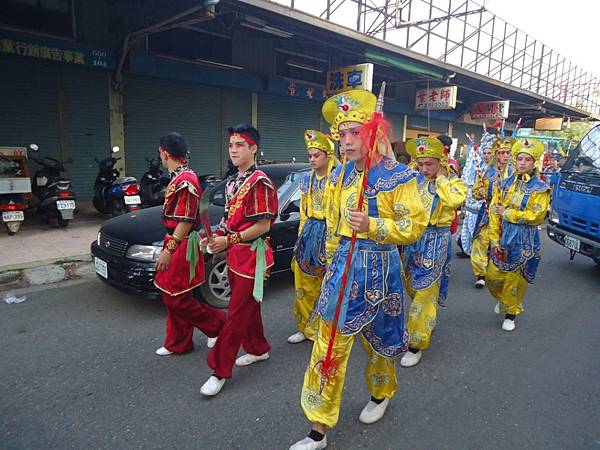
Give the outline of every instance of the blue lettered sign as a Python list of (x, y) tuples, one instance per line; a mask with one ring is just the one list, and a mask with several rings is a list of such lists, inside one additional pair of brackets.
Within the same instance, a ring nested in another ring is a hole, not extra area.
[(19, 56), (61, 63), (92, 67), (96, 67), (111, 70), (115, 68), (115, 57), (114, 52), (107, 50), (95, 48), (72, 42), (40, 36), (0, 31), (0, 55), (4, 55)]

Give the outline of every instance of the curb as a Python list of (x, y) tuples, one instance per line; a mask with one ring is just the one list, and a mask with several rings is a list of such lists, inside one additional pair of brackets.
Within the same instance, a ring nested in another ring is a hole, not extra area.
[(47, 261), (39, 261), (19, 266), (6, 266), (0, 268), (0, 291), (4, 291), (12, 289), (18, 289), (30, 286), (37, 286), (55, 283), (67, 280), (81, 278), (94, 272), (91, 255), (86, 255), (74, 256), (66, 258), (59, 258)]

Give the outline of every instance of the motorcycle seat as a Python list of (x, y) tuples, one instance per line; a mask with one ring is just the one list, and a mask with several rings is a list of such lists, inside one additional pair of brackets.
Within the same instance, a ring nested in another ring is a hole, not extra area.
[(114, 184), (128, 184), (137, 183), (137, 179), (133, 177), (121, 177), (114, 182)]

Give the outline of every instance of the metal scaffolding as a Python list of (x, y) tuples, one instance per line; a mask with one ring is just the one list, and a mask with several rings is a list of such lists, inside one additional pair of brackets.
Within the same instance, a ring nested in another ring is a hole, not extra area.
[(600, 78), (582, 68), (565, 57), (489, 11), (481, 4), (472, 0), (273, 0), (278, 3), (303, 11), (416, 52), (488, 77), (600, 116)]

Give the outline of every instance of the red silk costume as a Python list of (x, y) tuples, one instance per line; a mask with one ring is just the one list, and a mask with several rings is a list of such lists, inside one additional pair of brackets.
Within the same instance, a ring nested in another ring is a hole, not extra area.
[[(231, 298), (228, 310), (228, 317), (217, 342), (208, 357), (208, 364), (218, 378), (230, 378), (240, 345), (248, 354), (259, 355), (269, 352), (270, 346), (264, 335), (260, 305), (253, 297), (253, 293), (256, 259), (256, 253), (251, 248), (251, 242), (243, 242), (229, 246), (227, 250), (228, 275), (231, 287)], [(270, 219), (272, 224), (277, 216), (278, 208), (277, 193), (272, 181), (263, 173), (254, 166), (227, 183), (226, 190), (226, 205), (224, 218), (216, 234), (225, 235), (246, 230), (259, 220)], [(273, 266), (273, 252), (267, 239), (266, 262), (268, 267)]]
[[(184, 239), (172, 254), (170, 263), (165, 271), (157, 272), (154, 283), (163, 293), (163, 302), (167, 310), (167, 328), (164, 346), (167, 350), (177, 353), (188, 351), (193, 348), (192, 336), (194, 327), (198, 328), (209, 337), (216, 337), (224, 324), (226, 317), (225, 313), (217, 310), (195, 300), (192, 295), (192, 290), (203, 283), (205, 279), (204, 261), (201, 257), (196, 264), (194, 278), (190, 281), (189, 264), (186, 258), (188, 239)], [(195, 229), (199, 224), (198, 206), (202, 191), (195, 173), (185, 165), (176, 169), (166, 191), (162, 215), (162, 221), (168, 233), (165, 239), (166, 243), (180, 222), (192, 223)]]

